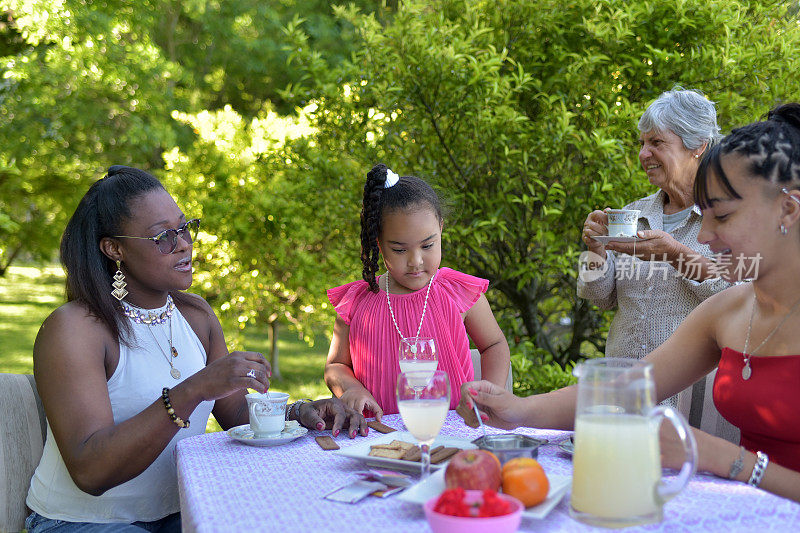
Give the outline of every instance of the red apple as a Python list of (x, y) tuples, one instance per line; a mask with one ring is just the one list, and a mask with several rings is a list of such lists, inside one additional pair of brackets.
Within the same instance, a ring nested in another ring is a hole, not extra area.
[(466, 490), (472, 489), (479, 490), (484, 490), (488, 489), (498, 491), (501, 485), (501, 466), (497, 457), (490, 452), (478, 449), (462, 450), (455, 454), (447, 466), (445, 473), (446, 488), (460, 487)]

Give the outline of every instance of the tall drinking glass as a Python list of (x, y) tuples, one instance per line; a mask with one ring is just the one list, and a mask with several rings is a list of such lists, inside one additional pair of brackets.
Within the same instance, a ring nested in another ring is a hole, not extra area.
[(403, 372), (398, 375), (396, 391), (399, 411), (407, 430), (419, 441), (421, 450), (421, 479), (425, 479), (430, 473), (430, 446), (438, 435), (449, 409), (450, 401), (450, 387), (448, 375), (445, 371), (436, 370), (434, 371), (415, 371)]

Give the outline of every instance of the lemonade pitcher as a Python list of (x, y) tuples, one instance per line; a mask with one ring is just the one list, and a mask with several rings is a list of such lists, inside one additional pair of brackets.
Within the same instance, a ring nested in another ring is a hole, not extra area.
[[(570, 513), (573, 518), (588, 524), (604, 527), (622, 527), (659, 522), (663, 517), (663, 504), (682, 490), (696, 470), (697, 447), (689, 426), (681, 414), (671, 407), (655, 406), (655, 389), (651, 364), (633, 359), (602, 358), (585, 361), (576, 367), (575, 374), (578, 378), (578, 388), (575, 425), (572, 487)], [(686, 459), (676, 479), (668, 484), (662, 481), (659, 441), (659, 427), (665, 418), (675, 426), (686, 453)]]

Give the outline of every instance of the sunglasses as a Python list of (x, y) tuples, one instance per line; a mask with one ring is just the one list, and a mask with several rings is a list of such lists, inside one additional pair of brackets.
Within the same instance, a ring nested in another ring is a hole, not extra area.
[(165, 254), (170, 254), (174, 252), (177, 247), (179, 235), (187, 244), (192, 244), (196, 238), (200, 223), (200, 219), (191, 219), (177, 229), (167, 229), (152, 237), (144, 237), (120, 235), (113, 236), (116, 238), (128, 238), (146, 240), (150, 240), (155, 243), (160, 253)]

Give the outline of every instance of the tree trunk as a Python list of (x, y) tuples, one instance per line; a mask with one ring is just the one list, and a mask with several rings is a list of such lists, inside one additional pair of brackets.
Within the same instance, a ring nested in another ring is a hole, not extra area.
[(278, 338), (278, 328), (279, 322), (276, 320), (271, 322), (268, 336), (270, 341), (271, 349), (271, 371), (273, 379), (281, 379), (279, 367)]
[(0, 277), (5, 277), (8, 269), (17, 256), (21, 251), (23, 247), (20, 243), (13, 251), (4, 265), (0, 266)]

